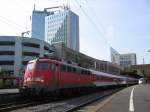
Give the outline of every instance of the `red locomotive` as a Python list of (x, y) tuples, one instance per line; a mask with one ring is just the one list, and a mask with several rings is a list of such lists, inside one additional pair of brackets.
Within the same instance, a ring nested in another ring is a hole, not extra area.
[(79, 66), (56, 60), (49, 59), (45, 58), (37, 58), (39, 59), (32, 60), (28, 62), (24, 77), (23, 87), (21, 90), (22, 92), (26, 92), (34, 94), (47, 93), (66, 90), (72, 91), (70, 90), (78, 90), (82, 88), (92, 88), (106, 86), (116, 86), (130, 84), (135, 84), (137, 83), (137, 79), (125, 77), (123, 76), (114, 75), (106, 73), (100, 72), (93, 70), (84, 68)]

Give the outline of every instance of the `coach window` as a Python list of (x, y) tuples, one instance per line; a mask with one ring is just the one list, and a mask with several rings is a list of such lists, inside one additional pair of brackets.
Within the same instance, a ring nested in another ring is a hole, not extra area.
[(85, 70), (84, 69), (84, 74), (87, 75), (87, 71)]
[(80, 74), (81, 74), (81, 69), (79, 68), (77, 68), (77, 73)]
[(89, 70), (88, 73), (89, 76), (91, 74)]
[(81, 73), (82, 74), (84, 74), (84, 70), (82, 68)]
[(73, 67), (72, 68), (73, 73), (76, 73), (76, 69), (77, 68)]

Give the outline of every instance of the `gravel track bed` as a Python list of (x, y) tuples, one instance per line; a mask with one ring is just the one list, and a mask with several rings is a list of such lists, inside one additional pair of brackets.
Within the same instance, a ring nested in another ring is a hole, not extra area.
[(117, 89), (113, 90), (109, 90), (105, 91), (92, 94), (91, 94), (84, 96), (79, 97), (70, 99), (68, 100), (60, 101), (52, 102), (44, 104), (32, 106), (31, 107), (27, 107), (12, 111), (13, 112), (70, 112), (75, 110), (81, 107), (93, 102), (105, 97), (110, 95), (120, 90), (119, 88), (119, 90)]

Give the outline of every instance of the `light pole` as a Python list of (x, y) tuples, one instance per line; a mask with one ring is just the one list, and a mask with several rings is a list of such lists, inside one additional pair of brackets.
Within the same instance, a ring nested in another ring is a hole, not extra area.
[(30, 31), (25, 31), (27, 32), (22, 32), (21, 35), (21, 37), (24, 37), (24, 34), (28, 34), (29, 36)]

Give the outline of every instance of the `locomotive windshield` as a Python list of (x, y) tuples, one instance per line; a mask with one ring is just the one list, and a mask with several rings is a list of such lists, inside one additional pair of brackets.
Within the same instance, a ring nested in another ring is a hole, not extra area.
[(39, 62), (38, 64), (37, 62), (37, 67), (35, 68), (40, 69), (45, 69), (45, 70), (49, 69), (49, 63), (47, 62)]
[(32, 70), (33, 68), (33, 63), (28, 63), (27, 66), (27, 70)]

